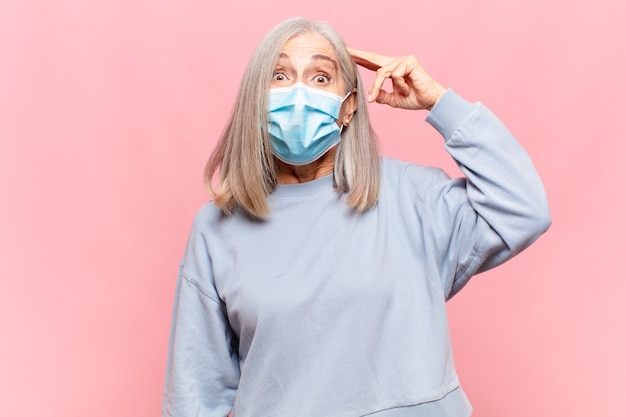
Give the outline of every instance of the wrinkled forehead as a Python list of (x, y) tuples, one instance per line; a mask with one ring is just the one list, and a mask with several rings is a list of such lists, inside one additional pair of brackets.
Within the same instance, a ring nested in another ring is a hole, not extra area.
[(319, 34), (309, 32), (292, 37), (282, 46), (278, 60), (278, 62), (288, 60), (298, 63), (305, 64), (311, 61), (325, 61), (333, 66), (337, 70), (339, 70), (339, 61), (337, 53), (334, 47), (326, 38)]

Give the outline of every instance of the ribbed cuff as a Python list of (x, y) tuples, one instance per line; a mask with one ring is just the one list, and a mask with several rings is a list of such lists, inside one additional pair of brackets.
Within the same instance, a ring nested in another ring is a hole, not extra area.
[(473, 111), (474, 104), (467, 101), (459, 96), (453, 90), (448, 89), (440, 98), (427, 116), (426, 121), (434, 127), (444, 138), (447, 141), (462, 123)]

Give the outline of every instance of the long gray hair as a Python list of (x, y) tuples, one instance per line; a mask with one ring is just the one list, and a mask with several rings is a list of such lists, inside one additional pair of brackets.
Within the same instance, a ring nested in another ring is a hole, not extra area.
[[(347, 193), (347, 204), (358, 212), (362, 212), (376, 205), (379, 196), (380, 178), (380, 159), (377, 139), (369, 121), (366, 96), (358, 70), (339, 34), (328, 23), (311, 21), (303, 18), (292, 18), (281, 23), (272, 29), (260, 43), (250, 60), (243, 77), (232, 113), (218, 143), (205, 167), (204, 179), (208, 190), (215, 200), (215, 204), (229, 215), (237, 207), (254, 218), (263, 219), (271, 213), (266, 199), (276, 187), (278, 178), (278, 167), (271, 150), (269, 135), (267, 131), (267, 98), (274, 70), (283, 46), (291, 38), (307, 33), (316, 33), (327, 39), (335, 49), (346, 87), (346, 94), (356, 87), (357, 109), (349, 125), (344, 127), (341, 140), (337, 147), (334, 164), (334, 182), (338, 192)], [(211, 181), (219, 171), (216, 191)]]

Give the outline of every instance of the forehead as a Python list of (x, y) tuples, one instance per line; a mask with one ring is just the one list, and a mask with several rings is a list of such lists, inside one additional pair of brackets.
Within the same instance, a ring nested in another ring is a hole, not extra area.
[(320, 35), (315, 33), (307, 33), (298, 35), (288, 40), (283, 46), (281, 50), (282, 56), (286, 55), (290, 58), (299, 59), (310, 59), (312, 56), (319, 55), (327, 56), (336, 61), (337, 61), (337, 55), (331, 43), (327, 39)]

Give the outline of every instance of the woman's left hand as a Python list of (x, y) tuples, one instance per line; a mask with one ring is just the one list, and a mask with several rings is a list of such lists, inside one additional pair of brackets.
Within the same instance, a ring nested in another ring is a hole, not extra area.
[[(431, 109), (445, 92), (445, 88), (434, 80), (424, 69), (414, 56), (389, 57), (374, 53), (348, 48), (349, 52), (357, 64), (377, 73), (372, 86), (369, 91), (368, 102), (376, 102), (398, 108), (417, 110), (418, 109)], [(386, 78), (391, 79), (393, 88), (391, 92), (381, 89)]]

